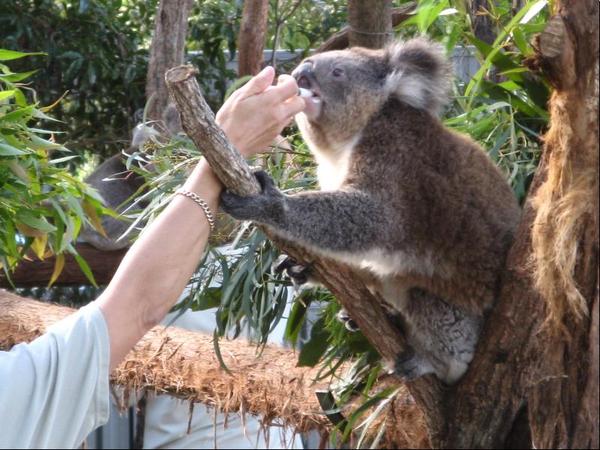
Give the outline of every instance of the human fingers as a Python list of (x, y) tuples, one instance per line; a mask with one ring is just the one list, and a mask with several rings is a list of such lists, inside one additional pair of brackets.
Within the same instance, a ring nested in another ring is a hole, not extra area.
[(270, 101), (277, 103), (284, 101), (298, 94), (298, 86), (295, 79), (289, 75), (284, 75), (278, 76), (278, 84), (274, 86), (270, 86), (265, 92), (265, 98)]
[(303, 111), (306, 106), (305, 99), (299, 96), (295, 96), (290, 98), (281, 105), (283, 112), (283, 116), (290, 119), (297, 114)]
[(248, 97), (254, 95), (259, 94), (266, 90), (272, 83), (274, 78), (275, 72), (272, 66), (267, 66), (260, 72), (252, 78), (242, 87), (237, 91), (241, 97)]

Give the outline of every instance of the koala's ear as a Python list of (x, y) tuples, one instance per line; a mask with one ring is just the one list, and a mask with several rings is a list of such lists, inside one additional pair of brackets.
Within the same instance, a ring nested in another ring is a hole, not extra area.
[(397, 42), (387, 47), (384, 54), (389, 65), (390, 71), (386, 79), (385, 87), (390, 95), (395, 94), (398, 98), (414, 107), (427, 110), (435, 114), (439, 112), (442, 106), (446, 103), (450, 86), (452, 72), (451, 65), (445, 56), (442, 47), (438, 44), (423, 38), (418, 38), (403, 42)]

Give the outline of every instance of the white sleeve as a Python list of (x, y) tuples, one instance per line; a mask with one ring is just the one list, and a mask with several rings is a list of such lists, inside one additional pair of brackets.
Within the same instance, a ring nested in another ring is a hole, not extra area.
[(107, 422), (109, 414), (109, 372), (110, 350), (109, 337), (105, 319), (96, 303), (92, 302), (75, 313), (50, 327), (45, 334), (28, 344), (19, 344), (8, 352), (0, 352), (0, 448), (74, 448), (80, 445), (91, 431)]

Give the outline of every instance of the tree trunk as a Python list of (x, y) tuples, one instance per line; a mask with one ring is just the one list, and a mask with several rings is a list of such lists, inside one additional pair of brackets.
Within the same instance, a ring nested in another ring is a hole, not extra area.
[(187, 33), (187, 20), (194, 0), (161, 0), (156, 15), (155, 29), (150, 49), (148, 73), (146, 83), (146, 98), (149, 103), (146, 116), (148, 120), (161, 120), (169, 102), (169, 98), (164, 79), (164, 75), (168, 69), (183, 64), (184, 60), (185, 40)]
[(598, 26), (599, 6), (596, 0), (564, 0), (558, 3), (557, 12), (537, 41), (538, 52), (530, 63), (544, 72), (554, 88), (550, 102), (551, 124), (545, 138), (546, 178), (532, 199), (537, 212), (532, 229), (533, 261), (533, 278), (542, 296), (547, 321), (537, 334), (533, 351), (538, 363), (528, 396), (533, 439), (537, 448), (599, 448), (598, 387), (598, 162), (598, 59), (599, 43)]
[(471, 22), (471, 27), (476, 38), (490, 45), (493, 43), (496, 38), (497, 32), (491, 18), (487, 12), (490, 10), (489, 4), (489, 0), (470, 0), (469, 5), (469, 14)]
[(367, 2), (362, 0), (349, 0), (348, 3), (349, 41), (350, 46), (358, 46), (370, 48), (380, 48), (393, 38), (392, 23), (392, 15), (391, 0), (372, 0)]
[[(338, 32), (333, 35), (317, 48), (314, 53), (317, 53), (334, 50), (340, 50), (349, 47), (349, 35), (351, 30), (350, 26), (345, 26)], [(398, 25), (409, 18), (416, 7), (416, 2), (410, 2), (398, 7), (391, 9), (391, 16), (392, 28)]]
[(243, 8), (243, 12), (240, 30), (238, 37), (238, 76), (253, 75), (257, 74), (261, 69), (263, 61), (263, 52), (267, 28), (269, 0), (245, 0)]
[[(124, 388), (125, 396), (136, 391), (147, 391), (162, 394), (167, 393), (192, 402), (199, 402), (212, 406), (225, 413), (249, 413), (261, 416), (268, 425), (272, 420), (294, 427), (298, 432), (317, 430), (328, 435), (332, 426), (320, 406), (314, 391), (327, 388), (327, 381), (313, 383), (320, 369), (296, 367), (297, 356), (293, 350), (268, 345), (259, 353), (256, 345), (241, 340), (229, 341), (223, 338), (218, 345), (227, 370), (222, 368), (216, 355), (212, 336), (173, 327), (157, 326), (147, 333), (111, 374), (111, 382)], [(20, 297), (0, 289), (0, 350), (8, 350), (18, 343), (31, 341), (45, 332), (50, 325), (73, 313), (73, 309)], [(428, 443), (422, 415), (405, 389), (400, 394), (386, 417), (389, 431), (404, 448), (424, 448)], [(347, 414), (357, 405), (351, 406), (342, 413)], [(125, 398), (122, 404), (130, 404)]]

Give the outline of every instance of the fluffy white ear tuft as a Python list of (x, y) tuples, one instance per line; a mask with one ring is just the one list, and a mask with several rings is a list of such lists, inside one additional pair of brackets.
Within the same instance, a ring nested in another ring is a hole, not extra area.
[(390, 95), (396, 95), (399, 99), (416, 108), (427, 110), (436, 115), (447, 101), (451, 78), (451, 65), (445, 56), (442, 47), (438, 44), (423, 38), (416, 38), (403, 43), (397, 42), (385, 48), (385, 55), (390, 66), (390, 72), (386, 79), (385, 88)]

